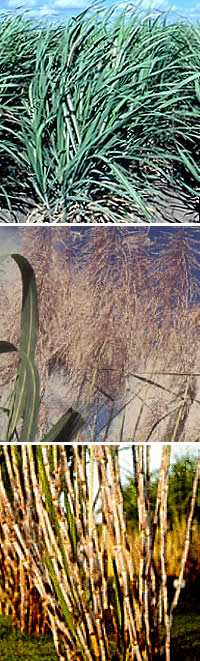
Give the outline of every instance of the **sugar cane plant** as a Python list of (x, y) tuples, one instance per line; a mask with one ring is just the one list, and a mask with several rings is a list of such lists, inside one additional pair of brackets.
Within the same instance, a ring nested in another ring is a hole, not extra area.
[[(174, 612), (178, 601), (189, 548), (192, 521), (200, 472), (200, 458), (197, 462), (183, 551), (174, 597), (170, 604), (168, 595), (166, 557), (167, 545), (167, 516), (168, 476), (171, 446), (163, 446), (160, 473), (154, 515), (151, 510), (149, 497), (150, 453), (148, 446), (133, 446), (133, 455), (137, 493), (139, 548), (138, 568), (134, 564), (124, 510), (119, 465), (118, 446), (92, 445), (88, 448), (74, 444), (70, 461), (67, 457), (67, 445), (11, 445), (1, 447), (2, 456), (0, 478), (0, 540), (6, 563), (6, 569), (15, 566), (19, 567), (21, 579), (19, 584), (22, 621), (27, 601), (27, 578), (35, 585), (42, 600), (52, 632), (56, 650), (60, 661), (86, 661), (136, 660), (156, 661), (161, 658), (170, 661), (170, 638)], [(154, 552), (156, 539), (159, 547), (159, 562), (155, 563)], [(97, 494), (100, 502), (101, 521), (96, 518)], [(98, 493), (94, 493), (94, 471), (97, 476)]]
[[(40, 24), (26, 16), (5, 13), (0, 20), (0, 167), (2, 175), (0, 187), (1, 208), (9, 210), (12, 223), (18, 221), (17, 211), (23, 211), (29, 222), (105, 222), (140, 222), (144, 220), (155, 222), (156, 210), (149, 205), (149, 198), (155, 198), (156, 183), (172, 183), (185, 188), (189, 194), (199, 199), (199, 101), (200, 97), (199, 74), (199, 26), (183, 22), (168, 23), (168, 16), (163, 12), (142, 14), (139, 4), (123, 6), (120, 14), (118, 6), (89, 8), (75, 17), (70, 17), (65, 25)], [(8, 221), (5, 213), (2, 220)]]
[[(19, 360), (18, 371), (13, 391), (9, 396), (8, 404), (0, 407), (2, 412), (0, 431), (2, 442), (9, 442), (16, 439), (21, 442), (35, 442), (38, 431), (38, 423), (40, 404), (40, 387), (39, 376), (35, 360), (35, 351), (36, 347), (39, 323), (39, 316), (37, 290), (34, 271), (31, 265), (26, 258), (18, 254), (10, 255), (19, 267), (22, 281), (22, 300), (21, 315), (20, 344), (18, 347), (7, 341), (1, 339), (0, 346), (0, 353), (3, 354), (11, 353), (18, 354)], [(76, 435), (83, 425), (83, 421), (80, 415), (71, 409), (69, 409), (52, 428), (42, 440), (52, 442), (61, 440), (60, 434), (66, 441), (70, 442), (71, 438)], [(0, 259), (1, 262), (7, 257), (3, 256)]]

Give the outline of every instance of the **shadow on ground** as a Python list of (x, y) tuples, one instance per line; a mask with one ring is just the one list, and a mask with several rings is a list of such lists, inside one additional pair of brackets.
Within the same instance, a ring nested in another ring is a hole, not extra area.
[[(144, 191), (143, 198), (147, 207), (151, 214), (151, 219), (149, 222), (157, 224), (200, 223), (199, 205), (199, 201), (198, 197), (194, 197), (183, 191), (182, 188), (172, 184), (168, 185), (157, 179), (154, 183), (156, 194), (151, 195)], [(44, 217), (44, 208), (41, 213), (39, 206), (37, 209), (35, 201), (30, 198), (26, 200), (16, 200), (12, 213), (8, 209), (0, 208), (0, 224), (9, 223), (15, 224), (30, 223), (42, 224), (49, 219)], [(147, 222), (140, 209), (136, 206), (134, 211), (129, 214), (125, 214), (123, 222), (134, 224), (139, 224)], [(69, 223), (77, 223), (84, 222), (84, 214), (78, 216), (75, 209), (74, 214), (70, 211), (69, 219)], [(98, 214), (95, 222), (105, 224), (105, 219)], [(53, 217), (53, 222), (62, 222), (58, 219)]]

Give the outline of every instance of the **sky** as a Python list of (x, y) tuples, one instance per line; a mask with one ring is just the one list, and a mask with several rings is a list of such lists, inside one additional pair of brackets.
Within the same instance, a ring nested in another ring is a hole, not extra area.
[(19, 246), (21, 237), (20, 232), (18, 228), (4, 227), (0, 227), (0, 255), (4, 255), (10, 252), (10, 251), (15, 252)]
[[(19, 7), (24, 10), (28, 10), (31, 16), (40, 19), (50, 19), (58, 23), (65, 21), (68, 17), (77, 15), (78, 13), (87, 8), (93, 3), (86, 0), (1, 0), (1, 12), (7, 10), (16, 12)], [(184, 17), (193, 22), (200, 20), (200, 0), (175, 0), (175, 2), (167, 0), (142, 0), (141, 6), (145, 11), (151, 9), (149, 10), (171, 11), (174, 18), (175, 13), (180, 17)], [(122, 7), (127, 5), (127, 2), (115, 3), (110, 0), (104, 0), (103, 6), (108, 7), (113, 4), (117, 4)]]
[[(7, 252), (8, 246), (15, 250), (20, 244), (22, 237), (22, 233), (24, 232), (30, 235), (30, 241), (32, 241), (32, 234), (39, 226), (32, 227), (34, 226), (10, 225), (0, 225), (0, 254)], [(172, 226), (164, 226), (159, 224), (157, 225), (151, 225), (149, 229), (146, 225), (145, 227), (150, 230), (150, 238), (152, 239), (156, 238), (160, 235), (164, 236), (164, 234), (170, 234), (186, 227), (191, 233), (195, 231), (198, 235), (199, 239), (199, 225), (194, 225), (190, 226), (182, 224), (182, 227), (176, 225)], [(87, 233), (87, 226), (79, 226), (75, 225), (71, 227), (75, 232), (79, 232), (78, 231)], [(55, 228), (49, 227), (50, 231), (56, 232), (56, 229), (60, 230), (62, 226), (53, 226)], [(94, 231), (101, 231), (103, 228), (106, 232), (106, 227), (99, 227), (93, 226)], [(129, 225), (129, 230), (134, 232), (137, 231), (135, 227), (131, 228)], [(138, 226), (138, 231), (142, 230), (140, 225), (140, 229)], [(65, 232), (65, 228), (63, 225), (63, 232)], [(90, 228), (91, 231), (91, 225)]]
[[(31, 226), (27, 226), (23, 227), (19, 225), (15, 226), (11, 225), (0, 225), (0, 255), (11, 251), (15, 252), (20, 249), (23, 232), (30, 237), (30, 244), (32, 241), (32, 234), (35, 230), (35, 228)], [(180, 225), (169, 226), (157, 225), (152, 225), (148, 228), (150, 241), (159, 240), (160, 246), (165, 244), (168, 237), (174, 232), (184, 230), (184, 223), (180, 229)], [(200, 228), (198, 225), (187, 227), (187, 231), (188, 229), (191, 236), (195, 237), (200, 243)], [(81, 227), (76, 225), (70, 228), (76, 232), (78, 232), (87, 234), (88, 226), (83, 226)], [(94, 225), (93, 230), (96, 231), (107, 231), (107, 228), (102, 226), (97, 228)], [(53, 228), (49, 226), (49, 230), (54, 232), (54, 237), (57, 229), (60, 231), (61, 227), (57, 226)], [(137, 231), (135, 227), (128, 226), (129, 231)], [(140, 225), (140, 229), (138, 226), (138, 231), (142, 230)], [(65, 232), (65, 228), (63, 226), (63, 232)], [(90, 230), (91, 232), (91, 225)]]

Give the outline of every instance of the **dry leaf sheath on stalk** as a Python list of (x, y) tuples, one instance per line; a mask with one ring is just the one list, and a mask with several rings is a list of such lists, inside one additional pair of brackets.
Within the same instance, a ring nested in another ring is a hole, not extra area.
[[(170, 608), (167, 581), (167, 523), (168, 477), (170, 461), (170, 446), (163, 446), (154, 517), (150, 516), (150, 504), (148, 487), (150, 452), (147, 446), (135, 446), (135, 465), (137, 477), (138, 528), (139, 539), (138, 556), (139, 571), (135, 564), (123, 504), (118, 447), (97, 444), (86, 450), (85, 446), (71, 445), (70, 460), (67, 454), (67, 446), (8, 446), (1, 446), (0, 513), (0, 543), (6, 561), (5, 572), (19, 570), (20, 624), (22, 628), (27, 626), (27, 604), (30, 611), (33, 607), (28, 586), (35, 585), (44, 606), (45, 615), (52, 631), (55, 647), (60, 661), (71, 659), (94, 661), (112, 661), (117, 655), (118, 659), (156, 661), (162, 658), (170, 661), (170, 641), (174, 610), (178, 601), (188, 553), (194, 509), (200, 472), (200, 457), (197, 462), (192, 495), (187, 522), (185, 540), (179, 571), (176, 592)], [(97, 476), (99, 491), (100, 520), (95, 507), (94, 472)], [(159, 553), (155, 564), (155, 544), (159, 536)]]

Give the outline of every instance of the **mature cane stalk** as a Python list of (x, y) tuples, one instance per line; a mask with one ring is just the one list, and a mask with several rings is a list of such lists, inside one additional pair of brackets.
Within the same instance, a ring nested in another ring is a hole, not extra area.
[(170, 661), (170, 624), (168, 610), (167, 576), (166, 560), (167, 550), (167, 509), (168, 487), (168, 474), (170, 459), (171, 447), (166, 445), (163, 449), (162, 455), (160, 476), (161, 478), (161, 489), (160, 494), (161, 498), (160, 503), (160, 552), (161, 574), (161, 596), (163, 604), (164, 613), (165, 635), (165, 647), (166, 661)]

